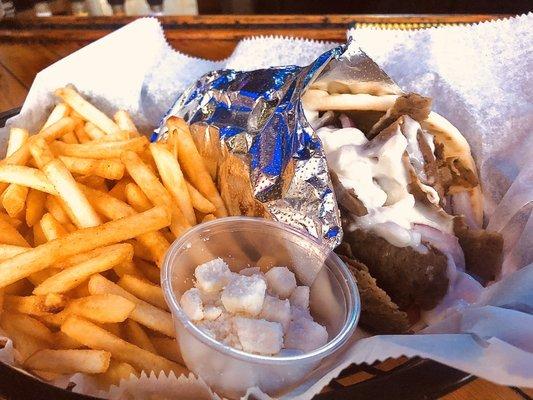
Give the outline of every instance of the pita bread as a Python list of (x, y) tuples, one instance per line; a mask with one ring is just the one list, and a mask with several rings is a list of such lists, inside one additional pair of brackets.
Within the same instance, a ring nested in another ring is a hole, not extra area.
[[(446, 194), (453, 195), (460, 192), (468, 191), (473, 215), (478, 225), (482, 226), (483, 214), (483, 199), (476, 166), (468, 142), (456, 127), (443, 117), (435, 112), (430, 112), (428, 118), (420, 122), (422, 127), (434, 136), (436, 144), (442, 144), (444, 160), (455, 175), (462, 178), (460, 184), (452, 184), (448, 189)], [(317, 111), (380, 111), (385, 113), (393, 107), (400, 94), (376, 95), (365, 93), (331, 93), (321, 89), (311, 88), (302, 97), (302, 101), (306, 109)]]

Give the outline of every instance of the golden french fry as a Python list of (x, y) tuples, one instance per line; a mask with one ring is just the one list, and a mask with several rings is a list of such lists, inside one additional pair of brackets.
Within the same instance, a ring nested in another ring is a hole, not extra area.
[(73, 300), (67, 307), (64, 312), (80, 316), (93, 321), (101, 323), (113, 323), (125, 321), (131, 313), (135, 307), (135, 303), (123, 297), (111, 294), (97, 294)]
[(45, 212), (46, 193), (34, 189), (30, 189), (26, 199), (26, 216), (25, 214), (26, 225), (29, 227), (33, 227), (33, 225), (40, 221)]
[(125, 191), (126, 187), (131, 181), (129, 178), (123, 178), (113, 186), (113, 187), (109, 192), (110, 195), (119, 200), (123, 202), (127, 202), (126, 197)]
[(102, 177), (94, 175), (84, 175), (86, 176), (81, 176), (77, 178), (77, 182), (85, 185), (94, 189), (104, 192), (108, 193), (108, 188), (106, 183), (106, 179)]
[(96, 274), (89, 279), (89, 290), (91, 294), (96, 294), (109, 293), (124, 297), (134, 302), (137, 305), (130, 315), (129, 318), (155, 331), (162, 333), (167, 336), (171, 337), (175, 337), (175, 329), (173, 324), (172, 317), (169, 313), (158, 308), (136, 297), (116, 284), (112, 282), (100, 275)]
[(66, 304), (66, 300), (64, 296), (56, 295), (34, 296), (26, 296), (4, 295), (4, 308), (11, 311), (38, 316), (42, 316), (62, 310)]
[(134, 251), (134, 256), (140, 259), (151, 262), (156, 262), (155, 258), (153, 256), (150, 252), (148, 248), (141, 243), (137, 241), (132, 241), (131, 244), (133, 245)]
[(157, 355), (157, 352), (151, 342), (149, 337), (140, 325), (136, 322), (130, 319), (124, 322), (124, 329), (127, 340), (137, 346), (143, 349), (151, 352)]
[(169, 130), (179, 130), (178, 138), (180, 142), (178, 148), (178, 160), (183, 170), (187, 175), (192, 185), (210, 201), (216, 207), (215, 216), (220, 217), (227, 216), (227, 211), (223, 201), (205, 165), (202, 157), (197, 150), (187, 125), (182, 119), (173, 116), (168, 119), (166, 123)]
[(6, 244), (0, 244), (0, 260), (3, 260), (8, 259), (16, 255), (24, 252), (28, 250), (28, 247)]
[(142, 152), (148, 144), (148, 139), (144, 136), (127, 140), (118, 141), (102, 142), (93, 143), (89, 142), (78, 144), (69, 144), (62, 142), (56, 141), (51, 144), (52, 149), (58, 154), (60, 155), (85, 158), (106, 159), (119, 158), (124, 151)]
[(9, 319), (3, 319), (1, 325), (2, 328), (9, 338), (10, 337), (13, 341), (15, 352), (14, 357), (17, 362), (22, 364), (26, 359), (36, 352), (48, 346), (48, 344), (36, 338), (35, 337), (19, 331), (10, 323)]
[(75, 121), (69, 117), (64, 117), (55, 123), (44, 129), (36, 135), (30, 137), (25, 144), (14, 153), (0, 162), (2, 164), (25, 165), (31, 157), (29, 146), (33, 141), (41, 138), (48, 142), (58, 139), (74, 129)]
[(58, 103), (54, 108), (43, 126), (41, 130), (47, 128), (61, 119), (65, 117), (69, 114), (71, 110), (69, 106), (67, 104), (63, 103)]
[[(114, 220), (135, 214), (135, 210), (123, 202), (115, 198), (109, 194), (103, 193), (84, 186), (80, 186), (91, 202), (91, 203), (96, 210), (108, 219)], [(136, 237), (136, 240), (149, 251), (151, 258), (149, 259), (154, 259), (157, 263), (161, 263), (170, 244), (169, 243), (160, 232), (153, 231)]]
[(104, 132), (99, 128), (91, 122), (86, 122), (84, 127), (85, 131), (89, 137), (93, 140), (101, 138), (107, 135), (106, 134), (105, 132)]
[(155, 306), (168, 311), (168, 307), (163, 294), (162, 288), (141, 278), (130, 275), (123, 275), (117, 284), (140, 299), (145, 301)]
[(49, 213), (46, 213), (41, 220), (40, 223), (42, 231), (47, 241), (51, 241), (67, 234), (68, 233), (64, 227)]
[(50, 293), (63, 293), (68, 291), (82, 283), (93, 274), (108, 270), (121, 263), (132, 259), (133, 255), (133, 250), (132, 246), (126, 243), (122, 243), (108, 246), (97, 256), (65, 269), (47, 279), (34, 289), (33, 294), (42, 295)]
[(55, 345), (54, 347), (58, 349), (78, 349), (84, 346), (83, 344), (79, 342), (67, 335), (61, 331), (59, 331), (54, 333), (54, 341)]
[(65, 294), (71, 298), (75, 298), (86, 297), (90, 295), (90, 294), (88, 290), (88, 281), (85, 281), (85, 282), (79, 285), (72, 289), (68, 292)]
[(27, 130), (19, 128), (10, 128), (10, 133), (6, 153), (6, 157), (10, 156), (23, 146), (26, 142), (29, 136), (29, 132)]
[(61, 327), (62, 331), (92, 349), (99, 349), (109, 351), (115, 359), (128, 363), (135, 367), (148, 373), (153, 370), (157, 375), (161, 371), (168, 372), (173, 371), (178, 375), (188, 372), (184, 368), (164, 358), (142, 349), (125, 341), (90, 322), (78, 317), (73, 316), (67, 319)]
[[(135, 259), (134, 263), (142, 273), (142, 275), (149, 279), (153, 283), (160, 285), (160, 275), (161, 271), (157, 266), (151, 263), (147, 262), (143, 260)], [(129, 275), (135, 275), (134, 273)]]
[(20, 219), (12, 217), (0, 211), (0, 219), (1, 219), (11, 225), (13, 228), (17, 229), (22, 226), (22, 222)]
[(141, 212), (146, 210), (152, 207), (152, 204), (148, 198), (136, 183), (131, 182), (126, 185), (125, 190), (125, 194), (127, 201), (137, 212)]
[(130, 135), (126, 132), (125, 131), (121, 131), (120, 133), (110, 135), (106, 135), (97, 139), (94, 139), (91, 143), (95, 144), (96, 143), (112, 142), (123, 141), (130, 139)]
[(106, 179), (115, 180), (121, 180), (124, 174), (124, 165), (119, 160), (115, 159), (104, 160), (72, 157), (64, 156), (60, 156), (59, 158), (71, 172), (83, 175), (95, 175)]
[(59, 222), (63, 225), (65, 225), (72, 222), (61, 199), (57, 197), (52, 195), (47, 195), (45, 202), (45, 207), (48, 212)]
[(191, 226), (185, 218), (181, 211), (173, 203), (170, 195), (163, 185), (159, 181), (155, 174), (150, 169), (140, 158), (135, 152), (127, 151), (121, 154), (121, 160), (124, 164), (129, 174), (153, 204), (165, 206), (171, 214), (171, 222), (170, 229), (175, 236), (179, 236)]
[(55, 91), (56, 95), (58, 96), (74, 110), (86, 120), (91, 122), (107, 134), (112, 134), (120, 132), (120, 128), (108, 117), (101, 111), (82, 97), (73, 87), (66, 87)]
[(48, 327), (38, 320), (29, 316), (29, 315), (13, 312), (5, 311), (2, 315), (2, 319), (8, 319), (10, 324), (17, 330), (26, 334), (32, 336), (41, 341), (50, 344), (54, 344), (55, 339), (54, 334)]
[(137, 376), (138, 374), (134, 367), (128, 363), (122, 362), (118, 362), (112, 359), (108, 369), (105, 373), (94, 376), (99, 382), (104, 389), (110, 387), (108, 386), (116, 385), (118, 386), (121, 380), (130, 378), (132, 374)]
[(1, 199), (2, 205), (10, 217), (16, 218), (24, 210), (29, 189), (28, 187), (22, 186), (15, 184), (10, 184), (7, 188), (2, 194)]
[(32, 188), (52, 194), (58, 194), (53, 184), (49, 182), (44, 173), (37, 169), (25, 166), (5, 164), (0, 166), (0, 182), (12, 183)]
[(53, 184), (57, 191), (59, 196), (63, 201), (69, 213), (74, 219), (74, 224), (80, 228), (92, 227), (100, 225), (102, 221), (98, 215), (94, 210), (74, 179), (72, 175), (60, 159), (56, 159), (45, 164), (42, 169), (49, 181)]
[(216, 217), (212, 214), (208, 214), (203, 217), (202, 222), (208, 222), (216, 219)]
[(127, 112), (123, 110), (118, 110), (114, 115), (114, 119), (117, 124), (122, 131), (128, 132), (130, 137), (136, 137), (140, 135), (133, 121), (130, 116)]
[(177, 204), (189, 223), (192, 225), (196, 224), (196, 220), (191, 200), (184, 177), (179, 164), (177, 160), (167, 148), (162, 144), (152, 143), (149, 147), (164, 185), (167, 190), (173, 197)]
[[(90, 136), (87, 133), (83, 124), (84, 123), (78, 123), (74, 129), (74, 131), (75, 135), (79, 144), (83, 144), (91, 141), (92, 140)], [(75, 143), (70, 143), (73, 144), (77, 144)]]
[(192, 203), (193, 207), (197, 210), (205, 214), (213, 213), (216, 211), (216, 207), (208, 200), (193, 186), (188, 182), (186, 182), (188, 190)]
[(46, 238), (40, 224), (38, 223), (33, 226), (33, 243), (34, 247), (40, 246), (41, 245), (47, 242)]
[(199, 153), (202, 157), (207, 168), (214, 182), (216, 182), (218, 170), (218, 165), (222, 157), (220, 137), (218, 128), (201, 123), (199, 123), (190, 125), (189, 130)]
[(4, 244), (25, 247), (30, 247), (29, 244), (19, 232), (16, 228), (15, 228), (8, 222), (0, 217), (0, 244)]
[(109, 365), (111, 357), (111, 353), (100, 350), (85, 350), (81, 349), (67, 350), (59, 350), (45, 349), (36, 352), (26, 360), (24, 364), (26, 368), (36, 370), (53, 372), (61, 374), (72, 374), (78, 372), (92, 374), (105, 372)]
[(140, 277), (144, 277), (143, 273), (140, 270), (135, 264), (133, 261), (127, 261), (119, 264), (114, 267), (113, 268), (113, 269), (115, 273), (118, 277), (121, 277), (127, 274)]
[(38, 168), (42, 169), (42, 167), (53, 160), (54, 156), (45, 140), (41, 138), (34, 140), (30, 143), (30, 151), (36, 164)]
[(0, 274), (0, 288), (4, 287), (35, 272), (46, 268), (73, 255), (89, 251), (95, 248), (121, 242), (140, 235), (158, 230), (170, 224), (169, 215), (164, 207), (156, 207), (146, 212), (133, 215), (95, 227), (81, 229), (55, 240), (41, 245), (0, 263), (0, 270), (4, 273)]
[(179, 346), (176, 340), (174, 339), (162, 337), (151, 337), (151, 341), (156, 350), (157, 354), (158, 354), (168, 359), (184, 366), (185, 364), (181, 354)]
[(54, 267), (50, 267), (39, 271), (35, 272), (28, 276), (27, 279), (35, 286), (37, 286), (52, 276), (56, 274), (61, 270), (59, 269)]

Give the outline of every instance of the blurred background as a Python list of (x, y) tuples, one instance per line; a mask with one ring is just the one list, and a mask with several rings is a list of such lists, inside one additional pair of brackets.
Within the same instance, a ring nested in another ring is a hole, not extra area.
[(510, 0), (506, 1), (488, 0), (375, 0), (371, 1), (365, 0), (250, 0), (56, 0), (44, 1), (22, 0), (1, 0), (5, 17), (19, 14), (23, 16), (76, 15), (163, 15), (264, 14), (379, 14), (420, 14), (424, 13), (449, 14), (467, 13), (488, 14), (516, 14), (533, 10), (533, 0)]

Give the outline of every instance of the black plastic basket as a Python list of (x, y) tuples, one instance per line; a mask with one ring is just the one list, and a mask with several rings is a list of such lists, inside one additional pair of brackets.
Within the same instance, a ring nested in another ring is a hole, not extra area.
[[(400, 400), (423, 400), (436, 399), (452, 391), (473, 380), (474, 376), (430, 360), (415, 358), (406, 361), (391, 369), (380, 368), (380, 362), (372, 365), (354, 365), (344, 370), (338, 378), (332, 381), (324, 391), (315, 397), (316, 400), (334, 400), (338, 399), (363, 400), (379, 400), (383, 399)], [(95, 397), (82, 395), (50, 385), (0, 362), (0, 398), (8, 400), (95, 400)], [(18, 114), (21, 108), (19, 108), (0, 113), (0, 127), (4, 126), (7, 119)], [(357, 379), (357, 383), (345, 385), (340, 381), (351, 376)]]

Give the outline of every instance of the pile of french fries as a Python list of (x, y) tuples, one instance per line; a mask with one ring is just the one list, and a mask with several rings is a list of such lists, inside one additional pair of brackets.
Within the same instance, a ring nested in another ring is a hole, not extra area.
[(183, 120), (173, 117), (168, 120), (168, 136), (165, 142), (151, 143), (139, 133), (130, 116), (120, 110), (111, 119), (86, 100), (70, 86), (55, 91), (59, 101), (40, 131), (33, 135), (21, 128), (11, 128), (6, 157), (0, 163), (0, 273), (1, 329), (14, 343), (16, 362), (46, 381), (63, 375), (79, 372), (93, 375), (104, 388), (141, 371), (186, 373), (175, 338), (175, 329), (159, 283), (161, 266), (166, 250), (173, 241), (193, 225), (228, 215), (208, 163), (198, 149), (187, 125)]

